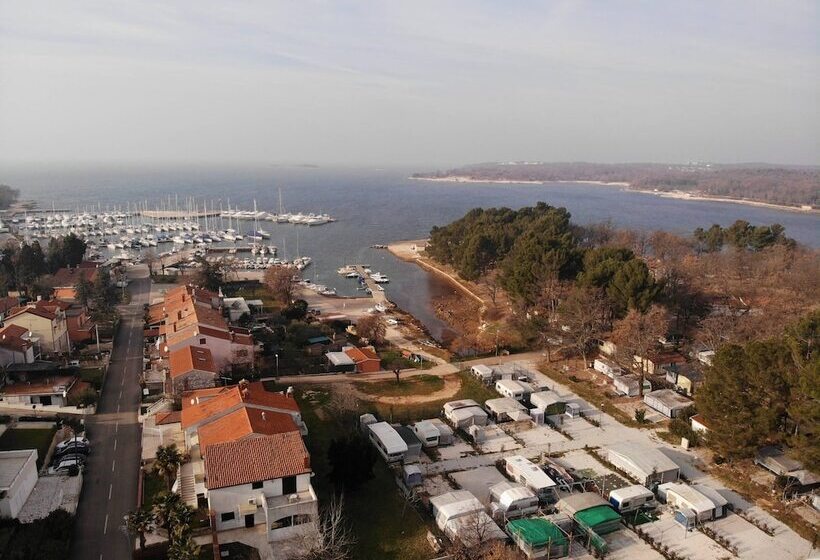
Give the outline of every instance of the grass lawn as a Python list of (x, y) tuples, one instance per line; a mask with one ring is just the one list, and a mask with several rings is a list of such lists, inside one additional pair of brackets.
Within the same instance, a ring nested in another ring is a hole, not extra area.
[(146, 508), (151, 508), (157, 495), (167, 490), (167, 484), (165, 479), (152, 471), (150, 471), (145, 473), (143, 484), (143, 506)]
[[(352, 556), (358, 560), (417, 560), (431, 558), (433, 554), (426, 540), (427, 527), (419, 513), (405, 502), (397, 487), (387, 466), (379, 458), (374, 469), (375, 477), (354, 493), (345, 497), (345, 516), (349, 521), (357, 538), (357, 543)], [(320, 500), (320, 505), (328, 503), (332, 487), (327, 478), (329, 471), (327, 451), (331, 440), (344, 431), (337, 422), (327, 418), (321, 407), (329, 401), (330, 394), (327, 388), (313, 386), (296, 392), (303, 418), (310, 430), (306, 442), (311, 454), (311, 464), (316, 475), (313, 481)]]
[(389, 380), (374, 382), (355, 382), (354, 385), (358, 390), (364, 393), (383, 396), (390, 396), (427, 395), (440, 390), (444, 387), (445, 383), (442, 378), (434, 375), (424, 374), (416, 376), (402, 379), (397, 383), (393, 380)]
[(91, 383), (95, 390), (100, 390), (102, 385), (103, 373), (103, 367), (97, 367), (95, 368), (84, 368), (80, 370), (79, 374), (82, 381)]
[(393, 422), (410, 422), (422, 419), (435, 417), (439, 416), (443, 404), (452, 400), (471, 399), (481, 404), (488, 399), (497, 398), (498, 394), (491, 388), (484, 385), (466, 371), (459, 372), (462, 384), (460, 390), (452, 397), (424, 403), (410, 404), (387, 404), (375, 402), (369, 402), (363, 403), (364, 411), (373, 412), (378, 418)]
[(0, 436), (0, 451), (14, 450), (36, 449), (38, 453), (37, 468), (41, 468), (44, 460), (54, 436), (56, 432), (56, 428), (42, 428), (30, 429), (15, 428), (9, 429)]

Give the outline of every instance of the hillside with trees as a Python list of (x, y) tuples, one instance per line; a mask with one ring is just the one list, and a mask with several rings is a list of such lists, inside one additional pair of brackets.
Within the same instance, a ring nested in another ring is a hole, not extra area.
[(8, 209), (10, 206), (16, 202), (19, 196), (19, 190), (4, 184), (0, 184), (0, 210)]
[(640, 190), (681, 191), (699, 195), (732, 198), (792, 206), (808, 205), (817, 208), (820, 204), (820, 167), (775, 166), (762, 164), (736, 165), (702, 164), (676, 165), (672, 164), (603, 164), (575, 162), (571, 163), (521, 163), (483, 163), (442, 171), (414, 174), (413, 178), (424, 179), (458, 178), (481, 181), (505, 181), (539, 182), (584, 181), (628, 183), (631, 188)]

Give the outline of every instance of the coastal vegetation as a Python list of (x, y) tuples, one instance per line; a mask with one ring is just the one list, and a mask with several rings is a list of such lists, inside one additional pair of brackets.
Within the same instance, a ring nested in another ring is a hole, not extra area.
[(59, 238), (52, 238), (44, 250), (37, 239), (31, 243), (24, 242), (20, 243), (10, 241), (0, 252), (0, 291), (5, 292), (9, 290), (28, 291), (34, 295), (44, 295), (48, 290), (47, 282), (43, 282), (46, 276), (64, 267), (76, 267), (82, 260), (86, 250), (86, 242), (73, 234)]
[(7, 209), (16, 202), (19, 196), (19, 190), (13, 188), (8, 185), (0, 184), (0, 210)]
[(538, 182), (583, 181), (627, 184), (634, 189), (668, 192), (679, 191), (707, 196), (733, 198), (781, 205), (818, 207), (820, 203), (820, 167), (778, 166), (762, 164), (734, 165), (706, 164), (604, 164), (577, 162), (568, 163), (514, 162), (510, 163), (485, 163), (429, 173), (417, 173), (412, 177), (422, 179), (456, 179), (492, 182)]

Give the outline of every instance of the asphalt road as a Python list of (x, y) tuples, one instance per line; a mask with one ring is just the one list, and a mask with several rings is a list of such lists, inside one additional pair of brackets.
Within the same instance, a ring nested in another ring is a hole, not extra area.
[(137, 421), (140, 399), (139, 376), (141, 372), (143, 352), (143, 304), (148, 302), (150, 287), (146, 266), (129, 267), (131, 304), (120, 306), (122, 321), (114, 342), (111, 361), (96, 414), (85, 421), (93, 449), (87, 464), (82, 492), (77, 512), (77, 520), (71, 555), (74, 560), (116, 560), (131, 558), (131, 542), (123, 528), (125, 515), (137, 506), (137, 486), (141, 448), (141, 427)]

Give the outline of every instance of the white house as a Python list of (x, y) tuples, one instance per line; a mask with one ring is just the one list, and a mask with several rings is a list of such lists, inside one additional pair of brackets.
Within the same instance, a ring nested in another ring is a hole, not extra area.
[(466, 429), (468, 426), (475, 425), (483, 426), (487, 424), (488, 416), (486, 411), (478, 405), (478, 403), (470, 399), (446, 402), (443, 406), (443, 412), (446, 419), (457, 429)]
[(409, 448), (401, 436), (388, 422), (377, 422), (368, 426), (369, 434), (369, 438), (379, 452), (388, 463), (398, 461), (402, 461)]
[(633, 442), (621, 442), (607, 447), (606, 452), (606, 459), (615, 466), (633, 478), (641, 485), (648, 487), (654, 483), (660, 484), (677, 481), (679, 476), (679, 469), (678, 465), (658, 449)]
[(532, 391), (531, 387), (518, 381), (511, 379), (501, 379), (495, 382), (495, 390), (504, 397), (505, 397), (521, 401), (528, 397)]
[(532, 490), (522, 484), (505, 481), (496, 484), (490, 487), (491, 511), (494, 518), (501, 517), (509, 519), (531, 515), (536, 513), (539, 508), (539, 499)]
[(481, 538), (485, 540), (505, 540), (507, 536), (486, 513), (483, 506), (473, 494), (465, 490), (458, 490), (430, 498), (434, 518), (439, 529), (452, 541), (460, 541), (469, 547), (478, 544), (477, 539)]
[(16, 518), (36, 484), (38, 479), (38, 474), (36, 466), (37, 450), (31, 449), (27, 450), (0, 451), (0, 517), (9, 518)]
[(630, 375), (619, 375), (613, 378), (613, 387), (619, 394), (631, 397), (636, 396), (640, 394), (641, 378), (637, 375), (632, 374)]
[(693, 404), (692, 400), (670, 389), (661, 389), (644, 394), (644, 401), (646, 405), (670, 418), (675, 418), (684, 410)]
[(453, 444), (455, 436), (453, 430), (450, 425), (447, 424), (439, 418), (432, 418), (434, 419), (424, 420), (431, 423), (437, 429), (439, 434), (438, 439), (438, 445), (444, 446)]
[(311, 484), (312, 473), (308, 454), (299, 432), (289, 432), (209, 445), (205, 451), (205, 481), (209, 509), (215, 513), (215, 528), (217, 532), (241, 528), (252, 528), (260, 523), (265, 525), (268, 542), (272, 542), (314, 532), (318, 515), (318, 501)]
[(622, 373), (622, 369), (616, 362), (604, 357), (597, 357), (593, 363), (593, 368), (598, 371), (606, 375), (610, 378), (614, 378)]
[(534, 492), (542, 502), (554, 502), (557, 498), (557, 485), (542, 469), (521, 455), (515, 455), (505, 458), (505, 471), (508, 476), (514, 480), (524, 485)]

